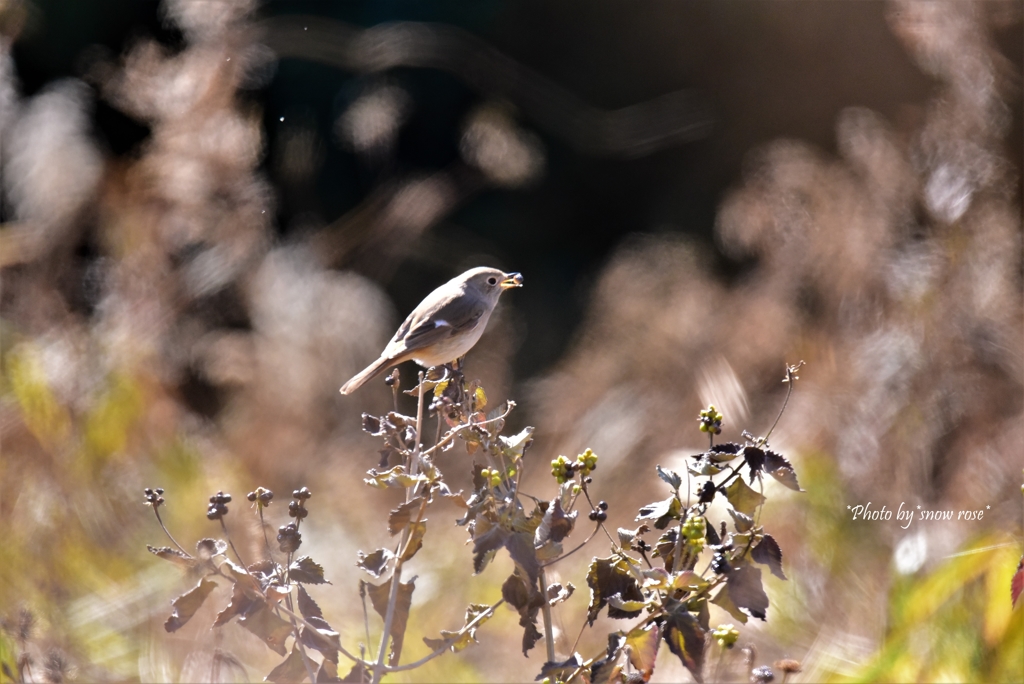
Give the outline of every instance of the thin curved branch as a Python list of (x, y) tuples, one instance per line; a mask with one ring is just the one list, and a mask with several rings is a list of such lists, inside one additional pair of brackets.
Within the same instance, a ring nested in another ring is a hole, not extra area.
[(711, 108), (704, 96), (691, 90), (674, 91), (637, 104), (613, 110), (595, 108), (541, 74), (531, 70), (465, 30), (438, 23), (402, 22), (385, 23), (365, 29), (321, 17), (295, 15), (276, 17), (262, 22), (263, 41), (280, 57), (304, 59), (355, 72), (378, 72), (400, 67), (433, 68), (454, 74), (483, 95), (512, 101), (537, 127), (587, 155), (637, 158), (661, 149), (708, 136), (714, 124)]

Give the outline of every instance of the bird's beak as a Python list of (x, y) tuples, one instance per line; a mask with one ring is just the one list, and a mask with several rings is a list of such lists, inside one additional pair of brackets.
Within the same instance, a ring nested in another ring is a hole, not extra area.
[(518, 287), (522, 287), (523, 283), (523, 276), (519, 273), (506, 274), (505, 280), (501, 281), (501, 289), (506, 289)]

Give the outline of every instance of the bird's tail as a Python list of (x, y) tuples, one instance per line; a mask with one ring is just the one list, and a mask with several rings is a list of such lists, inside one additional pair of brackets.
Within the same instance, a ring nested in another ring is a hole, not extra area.
[(398, 361), (385, 357), (381, 357), (376, 361), (345, 383), (340, 389), (340, 394), (345, 395), (350, 394), (372, 379), (392, 365), (397, 365)]

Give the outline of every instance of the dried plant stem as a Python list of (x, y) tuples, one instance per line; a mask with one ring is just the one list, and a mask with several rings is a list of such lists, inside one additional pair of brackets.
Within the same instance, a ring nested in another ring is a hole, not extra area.
[(545, 630), (545, 639), (547, 662), (551, 663), (555, 662), (555, 650), (553, 632), (552, 625), (553, 627), (551, 608), (547, 595), (547, 586), (546, 575), (543, 567), (540, 567), (539, 574), (540, 590), (543, 598), (543, 602), (541, 607)]
[[(385, 616), (384, 628), (378, 653), (378, 658), (373, 670), (373, 684), (378, 684), (384, 672), (388, 648), (401, 581), (401, 576), (403, 565), (403, 557), (408, 544), (411, 532), (411, 526), (407, 525), (403, 531), (399, 551), (396, 555), (395, 566), (392, 576), (388, 604)], [(420, 457), (425, 388), (424, 381), (424, 375), (421, 371), (419, 375), (419, 389), (416, 428), (416, 440), (414, 448), (409, 457), (408, 469), (411, 475), (417, 475)], [(406, 489), (406, 502), (412, 500), (418, 490), (418, 485)], [(421, 506), (420, 517), (422, 517), (423, 506)]]

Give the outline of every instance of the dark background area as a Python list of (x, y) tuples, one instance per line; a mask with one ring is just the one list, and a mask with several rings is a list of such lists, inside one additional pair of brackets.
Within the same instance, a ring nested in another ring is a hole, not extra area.
[[(616, 109), (680, 89), (693, 89), (708, 99), (715, 114), (714, 131), (705, 139), (657, 151), (638, 159), (597, 158), (579, 154), (558, 139), (539, 131), (548, 155), (544, 176), (523, 190), (491, 189), (477, 195), (432, 230), (438, 245), (461, 241), (525, 274), (528, 286), (516, 297), (528, 333), (515, 364), (518, 377), (542, 372), (562, 354), (581, 317), (589, 284), (610, 253), (630, 233), (683, 232), (709, 242), (716, 210), (724, 191), (741, 179), (744, 154), (761, 143), (780, 137), (799, 137), (827, 151), (834, 150), (834, 123), (841, 108), (860, 105), (878, 111), (898, 128), (912, 123), (934, 85), (912, 63), (887, 26), (882, 2), (766, 2), (733, 0), (716, 3), (599, 3), (539, 2), (515, 3), (389, 2), (385, 3), (269, 2), (260, 8), (261, 15), (301, 14), (326, 17), (365, 27), (396, 20), (440, 22), (462, 27), (596, 107)], [(369, 77), (299, 60), (281, 60), (269, 85), (246, 94), (262, 107), (267, 139), (264, 172), (277, 187), (277, 226), (282, 239), (295, 229), (296, 217), (329, 223), (357, 205), (381, 178), (361, 168), (351, 152), (332, 142), (332, 125)], [(55, 78), (80, 74), (98, 45), (114, 56), (139, 37), (154, 36), (171, 49), (181, 46), (181, 34), (161, 20), (155, 0), (98, 0), (89, 3), (51, 0), (41, 2), (13, 53), (24, 94), (30, 95)], [(458, 158), (458, 125), (482, 98), (454, 75), (426, 69), (399, 68), (386, 76), (412, 94), (413, 109), (397, 145), (394, 166), (378, 173), (440, 169)], [(273, 155), (282, 117), (297, 117), (316, 124), (324, 155), (312, 188), (286, 188), (276, 181)], [(385, 282), (400, 311), (411, 309), (426, 291), (452, 274), (442, 269), (444, 254), (433, 260), (410, 259)], [(113, 154), (130, 154), (146, 141), (147, 128), (99, 99), (94, 113), (97, 132)], [(1015, 63), (1022, 63), (1021, 33), (1012, 26), (998, 36), (1003, 52)], [(742, 265), (722, 259), (716, 265), (723, 278), (742, 273)], [(1021, 107), (1017, 100), (1011, 145), (1021, 146)]]

